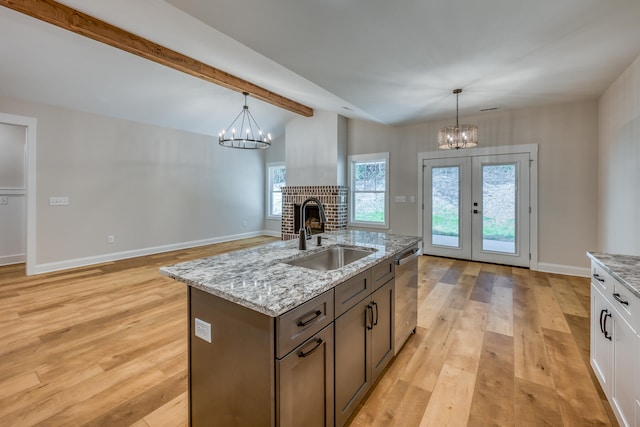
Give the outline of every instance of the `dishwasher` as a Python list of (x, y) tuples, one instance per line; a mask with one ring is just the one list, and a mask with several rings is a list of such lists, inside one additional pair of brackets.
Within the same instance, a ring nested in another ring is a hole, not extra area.
[(410, 335), (415, 332), (417, 324), (417, 290), (418, 268), (418, 257), (421, 252), (420, 247), (414, 246), (398, 254), (395, 259), (395, 331), (394, 354), (398, 353)]

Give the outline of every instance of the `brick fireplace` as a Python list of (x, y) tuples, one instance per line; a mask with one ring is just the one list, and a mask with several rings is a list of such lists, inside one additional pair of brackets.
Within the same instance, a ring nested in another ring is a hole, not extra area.
[[(297, 239), (299, 230), (295, 230), (296, 222), (299, 224), (299, 219), (296, 221), (296, 215), (298, 215), (300, 205), (309, 197), (314, 197), (320, 200), (324, 207), (327, 221), (324, 225), (324, 231), (328, 231), (347, 228), (348, 218), (347, 204), (348, 188), (345, 186), (286, 186), (282, 188), (283, 205), (282, 212), (281, 231), (283, 240)], [(310, 203), (306, 206), (312, 209), (307, 211), (307, 218), (311, 218), (307, 225), (312, 225), (312, 232), (315, 221), (313, 218), (313, 211), (314, 203)]]

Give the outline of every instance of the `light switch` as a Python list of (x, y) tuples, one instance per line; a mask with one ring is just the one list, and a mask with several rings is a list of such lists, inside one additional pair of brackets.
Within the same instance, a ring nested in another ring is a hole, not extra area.
[(410, 203), (415, 203), (416, 199), (415, 201), (415, 196), (410, 196)]
[(195, 336), (200, 338), (206, 342), (211, 343), (211, 324), (195, 317)]
[(50, 206), (65, 206), (69, 204), (69, 198), (66, 196), (59, 196), (57, 197), (50, 197)]
[(395, 202), (398, 203), (406, 203), (406, 196), (402, 195), (403, 196), (395, 196)]

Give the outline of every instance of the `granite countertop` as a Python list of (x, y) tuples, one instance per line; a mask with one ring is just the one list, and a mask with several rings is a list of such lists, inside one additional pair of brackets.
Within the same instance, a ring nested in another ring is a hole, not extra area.
[[(322, 233), (322, 247), (316, 246), (316, 238), (307, 241), (308, 250), (304, 251), (298, 250), (298, 240), (278, 241), (256, 247), (160, 268), (161, 274), (183, 282), (193, 287), (272, 317), (276, 317), (328, 290), (340, 283), (420, 242), (420, 237), (407, 236), (355, 230), (340, 230)], [(375, 249), (372, 254), (336, 270), (320, 271), (284, 264), (283, 262), (319, 251), (333, 245), (341, 245), (349, 247), (363, 247)]]
[(587, 252), (587, 256), (600, 265), (606, 271), (628, 288), (636, 297), (640, 298), (640, 256), (621, 255), (596, 252)]

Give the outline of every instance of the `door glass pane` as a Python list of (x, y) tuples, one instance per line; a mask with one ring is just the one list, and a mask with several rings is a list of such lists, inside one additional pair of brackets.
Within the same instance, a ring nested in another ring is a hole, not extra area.
[(506, 164), (496, 165), (482, 165), (483, 194), (482, 199), (482, 250), (488, 251), (515, 254), (516, 210), (516, 164)]
[(458, 165), (452, 167), (436, 167), (432, 168), (432, 231), (431, 241), (432, 245), (446, 246), (460, 248), (460, 169)]

